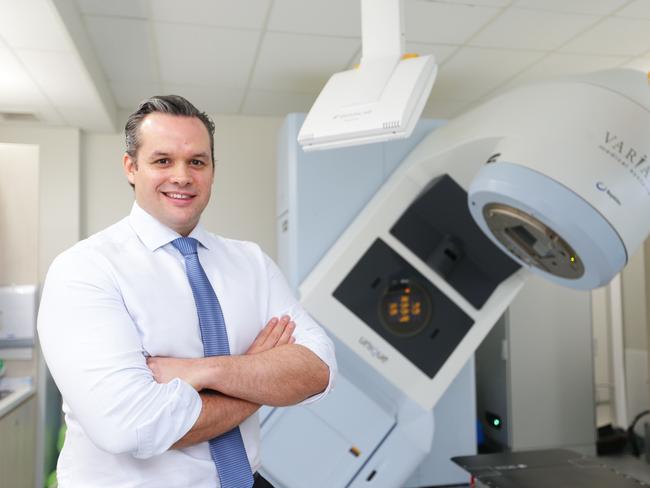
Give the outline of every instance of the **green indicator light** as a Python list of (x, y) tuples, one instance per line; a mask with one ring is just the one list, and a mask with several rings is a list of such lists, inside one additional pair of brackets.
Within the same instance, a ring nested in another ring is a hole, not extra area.
[(500, 420), (498, 419), (494, 419), (493, 422), (494, 426), (497, 427), (500, 425)]
[(573, 263), (574, 263), (576, 259), (575, 256), (571, 256), (570, 258), (570, 262)]

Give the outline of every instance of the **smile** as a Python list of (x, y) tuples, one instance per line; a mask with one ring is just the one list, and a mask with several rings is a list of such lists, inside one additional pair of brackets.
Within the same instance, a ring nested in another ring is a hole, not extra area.
[(168, 193), (164, 193), (167, 197), (178, 200), (188, 200), (194, 197), (194, 195), (180, 193), (166, 192)]

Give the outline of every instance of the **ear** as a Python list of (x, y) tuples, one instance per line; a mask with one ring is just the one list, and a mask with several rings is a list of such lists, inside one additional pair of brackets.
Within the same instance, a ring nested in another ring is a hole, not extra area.
[(125, 153), (123, 157), (123, 166), (125, 174), (130, 184), (135, 185), (135, 174), (138, 169), (136, 160), (126, 153)]

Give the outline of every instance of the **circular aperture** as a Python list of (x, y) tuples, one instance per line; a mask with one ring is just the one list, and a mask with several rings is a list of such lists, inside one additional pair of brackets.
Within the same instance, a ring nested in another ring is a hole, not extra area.
[(398, 278), (390, 281), (380, 300), (379, 315), (382, 323), (389, 331), (398, 336), (406, 337), (415, 335), (423, 330), (429, 322), (432, 310), (432, 300), (425, 288), (410, 278)]
[(513, 254), (521, 260), (544, 271), (559, 277), (569, 279), (578, 279), (584, 275), (585, 270), (583, 262), (574, 249), (559, 235), (555, 231), (533, 216), (519, 209), (500, 203), (492, 203), (484, 206), (483, 215), (488, 227), (501, 244)]

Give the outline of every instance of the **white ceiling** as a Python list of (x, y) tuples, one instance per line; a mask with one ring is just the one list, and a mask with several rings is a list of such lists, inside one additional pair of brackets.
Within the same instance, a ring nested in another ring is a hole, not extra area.
[[(307, 111), (330, 74), (357, 64), (360, 54), (360, 9), (358, 0), (0, 0), (0, 112), (33, 113), (45, 123), (78, 126), (88, 130), (113, 130), (116, 110), (133, 110), (141, 100), (154, 94), (175, 93), (184, 95), (202, 109), (215, 114), (282, 115), (294, 111)], [(425, 116), (449, 118), (505, 87), (542, 78), (622, 66), (650, 71), (650, 0), (404, 0), (407, 52), (435, 53), (440, 72), (425, 111)]]

